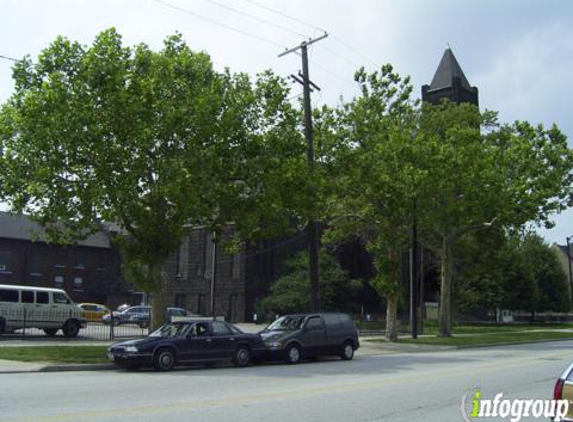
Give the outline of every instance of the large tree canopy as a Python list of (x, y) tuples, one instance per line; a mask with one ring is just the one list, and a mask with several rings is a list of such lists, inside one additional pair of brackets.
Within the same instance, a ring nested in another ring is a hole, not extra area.
[(156, 293), (153, 306), (162, 307), (161, 292), (165, 277), (163, 267), (168, 255), (178, 248), (187, 225), (200, 224), (216, 231), (229, 222), (235, 223), (236, 232), (251, 236), (261, 234), (265, 228), (278, 230), (289, 224), (296, 198), (304, 182), (304, 144), (297, 130), (298, 113), (286, 101), (288, 90), (282, 80), (266, 72), (253, 84), (246, 75), (215, 71), (208, 55), (191, 51), (178, 34), (167, 38), (161, 51), (154, 52), (144, 44), (126, 48), (114, 29), (101, 32), (89, 48), (59, 36), (34, 62), (26, 58), (14, 67), (15, 93), (3, 107), (0, 116), (0, 136), (2, 193), (13, 209), (28, 212), (49, 228), (57, 240), (72, 241), (98, 228), (98, 222), (107, 221), (119, 224), (129, 235), (125, 244), (128, 257), (152, 270), (146, 288)]
[(441, 263), (440, 335), (449, 336), (451, 328), (451, 295), (457, 244), (464, 235), (496, 225), (498, 229), (520, 227), (532, 221), (548, 224), (551, 213), (565, 208), (571, 196), (573, 157), (564, 136), (555, 126), (548, 130), (522, 122), (500, 126), (494, 112), (481, 112), (473, 105), (444, 102), (438, 105), (422, 104), (420, 108), (409, 98), (412, 90), (408, 80), (395, 75), (390, 66), (384, 66), (381, 71), (369, 75), (360, 70), (355, 77), (362, 87), (362, 94), (335, 110), (324, 110), (320, 136), (331, 159), (324, 159), (334, 170), (331, 176), (333, 180), (332, 198), (328, 210), (332, 238), (360, 237), (366, 244), (373, 257), (378, 273), (375, 283), (388, 300), (387, 334), (390, 338), (394, 337), (395, 306), (400, 279), (399, 262), (410, 229), (415, 219), (420, 230), (423, 243), (435, 252)]

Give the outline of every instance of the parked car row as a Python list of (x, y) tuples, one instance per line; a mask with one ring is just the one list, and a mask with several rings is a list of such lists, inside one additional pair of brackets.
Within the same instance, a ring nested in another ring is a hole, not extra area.
[(358, 332), (349, 315), (338, 313), (320, 313), (282, 316), (258, 334), (244, 333), (234, 325), (224, 321), (190, 319), (166, 324), (144, 339), (126, 341), (114, 344), (108, 348), (108, 358), (120, 366), (130, 369), (134, 369), (144, 366), (150, 366), (159, 371), (169, 371), (176, 365), (227, 360), (240, 367), (248, 366), (253, 360), (283, 360), (291, 364), (297, 364), (304, 359), (324, 355), (338, 355), (344, 360), (351, 360), (359, 346)]
[[(142, 328), (146, 328), (150, 326), (152, 308), (149, 306), (145, 306), (132, 306), (119, 311), (114, 311), (102, 316), (101, 321), (104, 323), (116, 326), (123, 324), (137, 324)], [(183, 308), (169, 307), (166, 310), (166, 321), (171, 322), (174, 317), (200, 317), (199, 315), (191, 313)]]
[[(76, 337), (82, 328), (86, 328), (88, 322), (102, 322), (115, 325), (126, 324), (136, 324), (143, 328), (147, 328), (150, 324), (151, 306), (122, 306), (123, 310), (112, 311), (104, 305), (95, 303), (87, 303), (75, 304), (65, 291), (61, 289), (26, 286), (0, 284), (0, 335), (12, 333), (16, 330), (33, 328), (43, 330), (48, 336), (55, 336), (60, 329), (66, 337)], [(166, 319), (170, 323), (174, 317), (200, 317), (182, 308), (171, 307), (166, 309)]]

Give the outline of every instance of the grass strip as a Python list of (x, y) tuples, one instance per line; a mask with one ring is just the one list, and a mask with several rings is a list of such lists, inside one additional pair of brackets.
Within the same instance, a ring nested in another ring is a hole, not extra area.
[(420, 337), (417, 339), (399, 339), (399, 343), (452, 346), (466, 346), (493, 345), (503, 343), (523, 342), (524, 343), (543, 340), (550, 340), (573, 339), (573, 333), (550, 331), (538, 331), (534, 332), (523, 332), (487, 333), (480, 335), (468, 335), (458, 336), (454, 335), (448, 338), (430, 337)]
[(23, 347), (0, 347), (0, 359), (28, 362), (48, 362), (77, 364), (110, 363), (106, 356), (106, 346), (25, 346)]
[[(469, 334), (492, 333), (518, 332), (534, 330), (572, 329), (573, 329), (573, 324), (569, 323), (553, 324), (510, 324), (458, 325), (452, 325), (452, 334)], [(364, 323), (359, 326), (363, 332), (368, 333), (369, 330), (385, 330), (385, 324), (378, 322), (374, 323)], [(424, 326), (424, 334), (437, 335), (438, 331), (438, 326), (434, 323), (426, 323)], [(410, 328), (407, 324), (399, 327), (399, 333), (406, 334), (410, 333)]]

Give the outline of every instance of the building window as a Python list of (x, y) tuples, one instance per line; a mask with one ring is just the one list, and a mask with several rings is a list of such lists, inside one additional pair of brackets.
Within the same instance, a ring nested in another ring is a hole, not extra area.
[(42, 276), (43, 272), (42, 265), (42, 258), (40, 252), (34, 248), (31, 252), (29, 259), (29, 265), (30, 275), (33, 276)]
[(57, 288), (63, 288), (64, 284), (64, 277), (58, 275), (54, 277), (54, 286)]
[(231, 276), (233, 280), (237, 280), (240, 278), (241, 268), (240, 269), (241, 261), (241, 255), (240, 253), (236, 253), (232, 256), (231, 265)]
[(182, 242), (179, 248), (177, 255), (177, 276), (185, 280), (188, 279), (189, 273), (188, 269), (189, 251), (189, 238), (187, 235)]
[(55, 262), (54, 267), (57, 268), (65, 268), (67, 267), (68, 259), (68, 248), (59, 246), (61, 247), (56, 246), (55, 249), (54, 253), (55, 257)]
[(186, 308), (186, 295), (180, 293), (175, 295), (175, 307), (184, 308)]
[(76, 290), (80, 291), (83, 290), (83, 278), (81, 277), (74, 277), (74, 280), (73, 289)]
[(231, 322), (236, 320), (238, 319), (237, 310), (238, 294), (234, 293), (233, 293), (229, 295), (229, 299), (227, 315), (227, 320)]
[(86, 255), (85, 251), (80, 249), (76, 249), (74, 254), (75, 258), (74, 268), (77, 269), (85, 269), (86, 267)]
[(199, 294), (198, 296), (197, 313), (201, 315), (205, 315), (205, 295), (203, 294)]
[(7, 272), (11, 270), (11, 263), (12, 253), (7, 251), (4, 251), (0, 252), (0, 272)]
[(203, 267), (204, 269), (203, 274), (205, 279), (211, 279), (212, 262), (213, 254), (213, 237), (212, 233), (205, 233), (204, 238), (204, 258)]

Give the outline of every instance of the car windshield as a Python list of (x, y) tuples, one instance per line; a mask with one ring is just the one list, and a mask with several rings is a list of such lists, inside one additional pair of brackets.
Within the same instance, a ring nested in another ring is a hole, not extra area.
[(289, 331), (298, 330), (303, 322), (304, 318), (303, 316), (283, 316), (275, 321), (267, 327), (267, 330), (272, 331)]
[(150, 337), (179, 337), (184, 336), (188, 333), (190, 328), (190, 324), (176, 323), (172, 323), (164, 325), (154, 332), (150, 334)]

